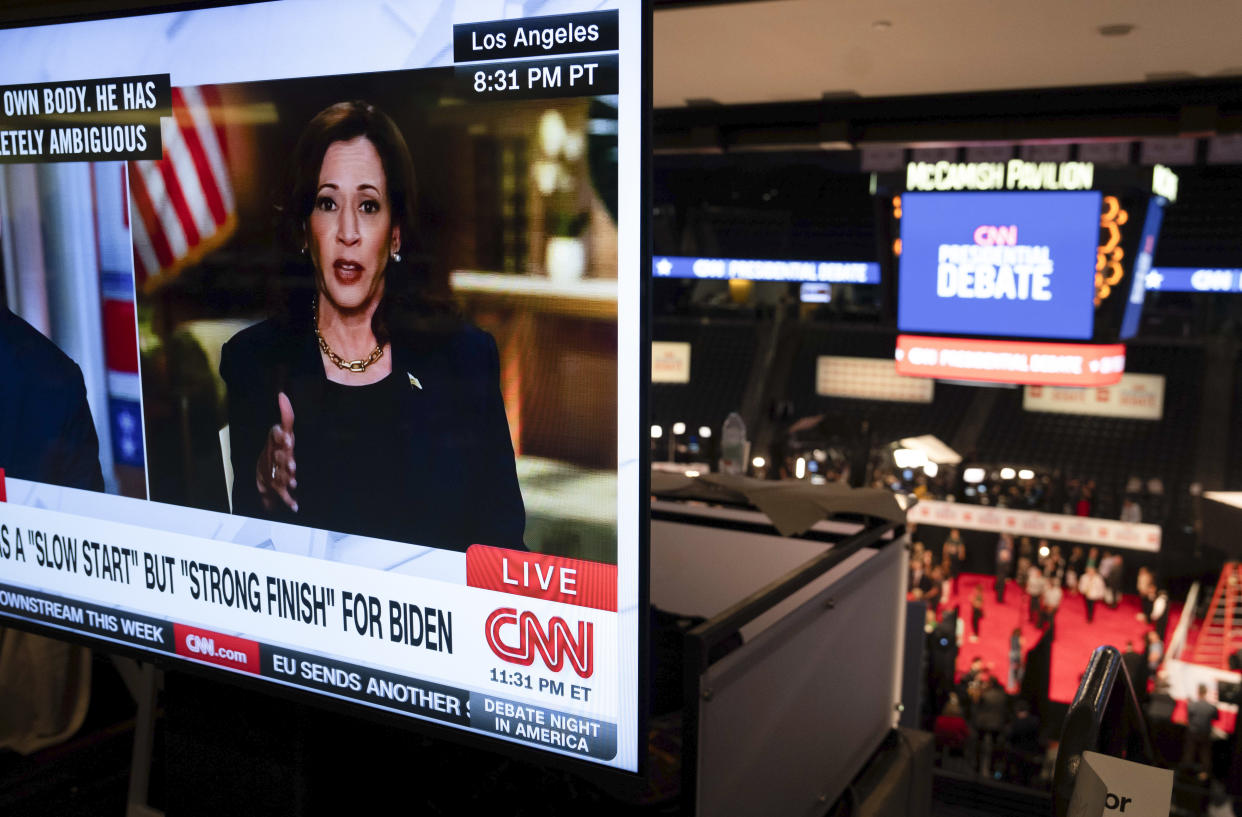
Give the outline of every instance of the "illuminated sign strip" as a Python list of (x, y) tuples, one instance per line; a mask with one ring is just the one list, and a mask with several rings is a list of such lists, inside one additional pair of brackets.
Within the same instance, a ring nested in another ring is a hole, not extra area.
[(756, 281), (785, 282), (880, 284), (880, 265), (875, 262), (768, 260), (659, 256), (653, 259), (653, 275), (658, 278), (714, 279), (719, 280), (739, 279)]
[(913, 191), (919, 191), (1080, 190), (1092, 190), (1094, 179), (1094, 164), (1090, 162), (1032, 162), (1019, 159), (1013, 159), (1006, 162), (957, 163), (944, 161), (938, 162), (909, 162), (906, 171), (906, 189)]
[(898, 335), (895, 355), (897, 372), (901, 375), (945, 379), (1023, 384), (1088, 387), (1111, 385), (1119, 382), (1125, 366), (1125, 348), (1123, 344), (1104, 345), (985, 340), (907, 335)]
[(1230, 268), (1159, 267), (1151, 269), (1145, 276), (1146, 291), (1181, 292), (1220, 292), (1233, 293), (1242, 292), (1242, 269)]

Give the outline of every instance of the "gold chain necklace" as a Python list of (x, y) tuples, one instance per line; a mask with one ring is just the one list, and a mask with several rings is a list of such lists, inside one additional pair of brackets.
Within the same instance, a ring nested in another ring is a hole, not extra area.
[(318, 325), (318, 305), (319, 297), (317, 294), (313, 306), (313, 328), (319, 347), (332, 363), (340, 369), (356, 373), (363, 373), (371, 365), (381, 358), (383, 354), (382, 346), (378, 344), (366, 359), (347, 361), (342, 358), (332, 350), (320, 332)]

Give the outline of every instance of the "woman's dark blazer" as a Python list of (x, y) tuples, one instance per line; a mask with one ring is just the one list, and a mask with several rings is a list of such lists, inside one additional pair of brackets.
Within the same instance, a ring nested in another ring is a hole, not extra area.
[[(228, 389), (228, 414), (234, 475), (233, 513), (462, 551), (474, 544), (523, 549), (525, 515), (499, 383), (498, 352), (491, 335), (460, 322), (442, 330), (413, 332), (392, 339), (392, 376), (383, 382), (399, 406), (397, 427), (367, 429), (379, 456), (399, 455), (406, 481), (406, 497), (379, 503), (386, 507), (344, 507), (336, 499), (332, 450), (326, 445), (323, 430), (338, 419), (323, 414), (326, 377), (308, 314), (303, 322), (269, 320), (240, 331), (223, 346), (220, 371)], [(279, 422), (278, 393), (285, 392), (293, 406), (298, 513), (282, 505), (268, 512), (262, 505), (255, 482), (255, 468), (271, 427)]]

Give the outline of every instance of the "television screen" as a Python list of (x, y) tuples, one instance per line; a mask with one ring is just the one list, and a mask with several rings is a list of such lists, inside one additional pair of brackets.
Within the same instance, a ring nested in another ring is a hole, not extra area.
[(640, 611), (646, 606), (643, 384), (648, 377), (646, 251), (647, 4), (610, 0), (390, 2), (363, 0), (349, 4), (278, 2), (0, 30), (0, 623), (79, 638), (173, 664), (187, 662), (411, 722), (434, 722), (527, 748), (634, 772), (639, 762)]
[(902, 196), (898, 299), (898, 325), (901, 331), (1030, 338), (1089, 340), (1093, 334), (1095, 271), (1101, 212), (1101, 193), (1091, 191), (1074, 192), (987, 192), (907, 193)]

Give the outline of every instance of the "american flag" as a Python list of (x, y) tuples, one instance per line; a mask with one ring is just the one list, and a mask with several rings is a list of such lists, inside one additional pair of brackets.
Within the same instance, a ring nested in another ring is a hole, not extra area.
[(128, 170), (134, 264), (137, 287), (148, 291), (176, 274), (181, 268), (196, 262), (227, 239), (235, 225), (235, 202), (227, 168), (224, 132), (218, 121), (221, 104), (218, 91), (214, 86), (172, 88), (172, 118), (162, 120), (163, 158), (129, 162)]

